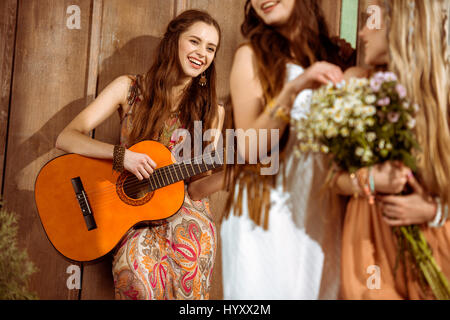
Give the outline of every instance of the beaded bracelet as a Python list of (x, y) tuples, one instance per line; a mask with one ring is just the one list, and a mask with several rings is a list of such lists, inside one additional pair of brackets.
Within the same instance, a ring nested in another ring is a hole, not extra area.
[(373, 171), (373, 167), (369, 167), (369, 182), (370, 190), (372, 194), (375, 194), (375, 187)]
[(356, 174), (360, 187), (363, 189), (364, 193), (368, 199), (369, 200), (369, 204), (372, 205), (375, 203), (375, 199), (370, 187), (368, 179), (369, 180), (370, 180), (369, 173), (367, 168), (363, 168), (363, 169), (358, 170)]
[(279, 106), (276, 110), (275, 114), (275, 118), (281, 119), (283, 121), (287, 123), (290, 123), (290, 117), (287, 113), (284, 108), (280, 107)]
[(448, 207), (447, 203), (444, 207), (444, 214), (440, 224), (440, 227), (444, 226), (444, 225), (446, 222), (448, 218)]
[(124, 147), (120, 145), (116, 145), (114, 146), (113, 157), (113, 170), (118, 172), (122, 172), (124, 169), (124, 163), (125, 147)]
[(432, 228), (439, 228), (443, 226), (447, 220), (448, 216), (448, 205), (444, 205), (444, 214), (443, 211), (442, 204), (440, 198), (435, 198), (435, 199), (437, 206), (436, 214), (434, 220), (429, 222), (428, 226)]
[(271, 118), (276, 119), (280, 119), (285, 122), (288, 123), (290, 122), (290, 117), (283, 107), (278, 106), (280, 105), (275, 104), (275, 100), (271, 100), (267, 105), (265, 111)]
[(358, 199), (360, 192), (360, 187), (359, 187), (357, 178), (355, 173), (351, 173), (350, 176), (353, 185), (354, 197), (356, 199)]

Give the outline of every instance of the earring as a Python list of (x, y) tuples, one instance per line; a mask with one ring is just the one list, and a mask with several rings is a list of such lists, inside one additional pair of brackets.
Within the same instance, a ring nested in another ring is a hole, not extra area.
[(202, 87), (205, 87), (207, 83), (206, 72), (203, 72), (201, 76), (199, 81), (199, 85)]

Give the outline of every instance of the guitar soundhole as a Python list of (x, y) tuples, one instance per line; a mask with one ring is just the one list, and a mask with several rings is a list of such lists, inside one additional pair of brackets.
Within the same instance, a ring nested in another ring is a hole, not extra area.
[(153, 191), (151, 191), (149, 186), (146, 180), (139, 181), (136, 176), (128, 172), (123, 172), (119, 177), (116, 184), (116, 190), (118, 195), (121, 200), (130, 205), (137, 206), (142, 205), (146, 203), (151, 199), (153, 195)]

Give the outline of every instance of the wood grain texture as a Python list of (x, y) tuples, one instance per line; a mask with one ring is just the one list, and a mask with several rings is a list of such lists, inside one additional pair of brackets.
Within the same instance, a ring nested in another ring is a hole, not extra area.
[(340, 34), (341, 17), (342, 1), (340, 0), (318, 0), (321, 6), (325, 16), (325, 18), (328, 24), (330, 33), (333, 36), (339, 36)]
[[(174, 15), (176, 10), (176, 0), (159, 0), (155, 1), (141, 0), (132, 1), (112, 0), (103, 1), (101, 16), (101, 34), (98, 40), (94, 39), (91, 41), (99, 41), (99, 44), (90, 43), (93, 48), (97, 46), (101, 49), (98, 58), (98, 70), (97, 95), (112, 81), (118, 76), (126, 74), (141, 74), (146, 72), (151, 65), (156, 47), (165, 30), (168, 23)], [(83, 270), (83, 278), (81, 299), (114, 299), (114, 290), (112, 272), (112, 259), (110, 254), (102, 262), (94, 264), (85, 264)], [(119, 118), (117, 114), (95, 129), (95, 138), (102, 141), (113, 144), (118, 143), (120, 131)]]
[[(86, 82), (85, 75), (87, 59), (88, 37), (87, 31), (90, 13), (90, 0), (69, 1), (47, 0), (32, 1), (21, 0), (18, 7), (18, 28), (17, 32), (8, 141), (4, 195), (7, 210), (16, 212), (19, 216), (19, 244), (27, 249), (30, 258), (40, 270), (31, 278), (31, 290), (35, 291), (41, 299), (58, 299), (77, 298), (78, 292), (69, 291), (66, 285), (67, 276), (66, 269), (71, 264), (60, 256), (47, 240), (34, 205), (34, 183), (38, 172), (45, 163), (59, 154), (54, 148), (56, 137), (62, 130), (84, 107)], [(81, 30), (75, 29), (69, 30), (66, 25), (66, 21), (69, 16), (66, 12), (67, 6), (77, 4), (81, 10)]]
[[(103, 11), (101, 41), (101, 47), (99, 61), (98, 93), (117, 77), (126, 74), (145, 73), (150, 68), (156, 47), (174, 13), (175, 1), (157, 1), (139, 0), (133, 1), (109, 0), (104, 2)], [(117, 143), (119, 138), (119, 117), (113, 117), (101, 125), (95, 132), (96, 139), (110, 143)]]
[(10, 96), (12, 77), (12, 70), (16, 29), (17, 4), (17, 0), (4, 0), (0, 2), (0, 44), (2, 44), (0, 47), (0, 194), (2, 194), (2, 187), (7, 133)]
[[(369, 0), (359, 0), (358, 17), (358, 30), (362, 30), (367, 21), (364, 18), (366, 12), (369, 4)], [(361, 67), (369, 67), (364, 63), (365, 55), (364, 50), (364, 46), (362, 42), (358, 36), (357, 38), (357, 65)]]
[(87, 73), (87, 90), (86, 90), (88, 99), (87, 104), (93, 101), (96, 95), (98, 77), (99, 67), (99, 58), (101, 42), (101, 34), (103, 6), (103, 0), (92, 0), (92, 13), (90, 18), (89, 61), (88, 68), (86, 69)]
[(245, 1), (239, 0), (215, 1), (217, 0), (185, 0), (186, 4), (186, 9), (198, 9), (206, 11), (211, 14), (212, 17), (217, 20), (221, 28), (222, 33), (221, 46), (216, 59), (218, 82), (218, 96), (222, 98), (229, 94), (229, 77), (233, 60), (234, 54), (237, 48), (244, 40), (242, 36), (241, 37), (240, 27), (244, 19), (244, 7)]

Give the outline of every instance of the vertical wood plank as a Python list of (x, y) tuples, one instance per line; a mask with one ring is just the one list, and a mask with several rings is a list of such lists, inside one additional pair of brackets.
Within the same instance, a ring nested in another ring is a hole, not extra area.
[(5, 0), (0, 3), (0, 43), (2, 44), (0, 47), (0, 194), (2, 194), (3, 178), (6, 144), (10, 98), (12, 75), (12, 69), (14, 52), (15, 38), (16, 32), (17, 0)]
[[(67, 267), (72, 264), (59, 255), (47, 239), (35, 208), (33, 191), (35, 179), (42, 166), (61, 152), (57, 152), (54, 148), (56, 137), (62, 130), (84, 106), (86, 85), (85, 72), (87, 63), (88, 27), (90, 12), (90, 0), (73, 0), (69, 1), (47, 0), (32, 1), (20, 0), (18, 8), (18, 22), (9, 126), (4, 195), (7, 209), (16, 212), (19, 216), (19, 244), (27, 249), (30, 258), (40, 270), (31, 278), (31, 290), (35, 291), (41, 299), (58, 299), (77, 298), (78, 293), (69, 291), (65, 283), (69, 275), (66, 272)], [(66, 23), (69, 16), (66, 12), (69, 5), (78, 5), (81, 11), (81, 29), (68, 29)]]
[(328, 24), (330, 33), (333, 36), (340, 36), (341, 17), (342, 1), (340, 0), (318, 0), (321, 6), (325, 16), (325, 18)]
[(190, 0), (173, 0), (175, 1), (175, 5), (174, 16), (175, 17), (188, 8), (188, 1)]
[[(358, 17), (358, 31), (362, 29), (366, 23), (367, 22), (364, 18), (366, 12), (369, 4), (369, 0), (359, 0)], [(365, 55), (364, 50), (364, 46), (362, 42), (358, 36), (357, 38), (357, 65), (361, 67), (369, 67), (364, 63)]]
[(229, 94), (229, 77), (233, 60), (234, 54), (237, 48), (244, 40), (242, 36), (241, 37), (240, 27), (244, 19), (244, 9), (245, 1), (239, 0), (216, 1), (214, 0), (184, 0), (185, 4), (185, 9), (198, 9), (206, 11), (211, 14), (211, 16), (217, 20), (221, 28), (222, 33), (221, 46), (220, 50), (216, 58), (216, 62), (218, 79), (218, 95), (222, 98)]
[[(99, 60), (101, 37), (102, 14), (103, 6), (103, 0), (92, 0), (92, 8), (89, 25), (90, 29), (90, 33), (88, 55), (88, 65), (86, 71), (87, 86), (86, 87), (86, 100), (85, 104), (86, 106), (92, 102), (96, 98), (99, 67)], [(85, 264), (80, 262), (80, 266), (82, 277), (81, 279), (84, 279)], [(81, 289), (79, 290), (77, 298), (80, 299), (82, 298), (83, 283), (81, 283)], [(94, 130), (88, 134), (92, 137), (95, 130)], [(102, 274), (98, 274), (100, 278), (103, 279)], [(110, 289), (110, 286), (105, 287)]]
[(87, 90), (86, 90), (88, 99), (87, 102), (89, 103), (93, 101), (96, 95), (98, 77), (99, 67), (99, 59), (101, 40), (101, 33), (103, 4), (103, 0), (93, 0), (92, 6), (92, 10), (90, 28), (89, 58), (89, 62), (87, 70)]
[[(126, 74), (141, 74), (146, 72), (151, 65), (156, 47), (165, 30), (168, 23), (173, 17), (176, 11), (178, 0), (153, 1), (143, 0), (130, 1), (114, 0), (103, 1), (101, 16), (101, 34), (99, 46), (98, 67), (98, 86), (97, 94), (118, 76)], [(81, 299), (114, 299), (114, 290), (112, 272), (112, 258), (109, 254), (103, 261), (95, 264), (84, 265)], [(118, 143), (120, 131), (118, 114), (95, 129), (95, 139), (113, 144)], [(93, 42), (98, 41), (93, 38)]]
[[(109, 0), (104, 2), (103, 11), (103, 21), (102, 25), (100, 59), (98, 87), (98, 93), (118, 76), (125, 74), (145, 73), (151, 65), (155, 49), (175, 11), (175, 1), (157, 1), (139, 0), (133, 1)], [(117, 143), (120, 131), (118, 117), (109, 120), (96, 129), (95, 138), (110, 143)]]

